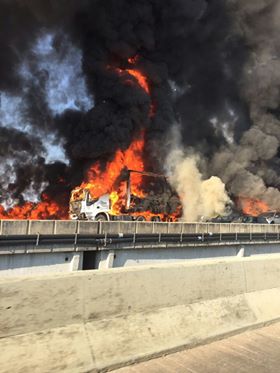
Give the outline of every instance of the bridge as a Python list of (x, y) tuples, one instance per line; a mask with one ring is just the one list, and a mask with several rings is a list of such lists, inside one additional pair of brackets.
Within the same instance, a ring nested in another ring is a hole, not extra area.
[[(278, 225), (210, 224), (123, 222), (25, 221), (0, 221), (0, 295), (0, 360), (1, 372), (100, 372), (122, 368), (120, 372), (142, 372), (189, 371), (203, 373), (212, 370), (201, 369), (186, 355), (188, 350), (203, 356), (218, 356), (225, 362), (225, 356), (218, 353), (226, 343), (235, 344), (228, 338), (238, 333), (243, 340), (240, 346), (251, 350), (241, 358), (241, 352), (237, 353), (243, 364), (243, 371), (248, 371), (244, 360), (254, 351), (244, 344), (244, 338), (251, 338), (257, 343), (257, 334), (240, 334), (245, 331), (259, 328), (280, 320), (280, 242)], [(234, 371), (234, 363), (226, 360), (224, 372)], [(270, 335), (277, 335), (277, 326), (270, 325)], [(276, 351), (278, 337), (270, 340)], [(124, 368), (134, 363), (140, 364)]]
[(142, 265), (193, 259), (234, 256), (238, 255), (245, 256), (279, 252), (280, 232), (279, 225), (243, 224), (184, 223), (110, 222), (66, 221), (23, 221), (1, 220), (0, 225), (0, 275), (16, 275), (36, 273), (65, 272), (86, 269), (96, 269)]

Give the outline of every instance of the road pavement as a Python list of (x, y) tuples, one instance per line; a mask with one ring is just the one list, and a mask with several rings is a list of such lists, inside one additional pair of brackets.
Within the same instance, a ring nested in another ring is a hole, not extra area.
[(214, 342), (204, 346), (202, 346), (172, 354), (145, 362), (122, 368), (114, 371), (114, 373), (240, 373), (280, 373), (280, 322), (266, 327), (250, 331), (219, 341)]

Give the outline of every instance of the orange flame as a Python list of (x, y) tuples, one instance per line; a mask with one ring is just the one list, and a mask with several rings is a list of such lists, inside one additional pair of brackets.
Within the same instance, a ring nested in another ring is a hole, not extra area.
[[(150, 89), (148, 84), (148, 80), (146, 76), (140, 71), (135, 69), (129, 69), (113, 68), (110, 66), (107, 68), (116, 72), (120, 75), (126, 74), (127, 73), (134, 78), (135, 78), (140, 87), (149, 95), (150, 95)], [(128, 81), (128, 83), (131, 83), (131, 81)]]
[(131, 69), (126, 69), (126, 70), (131, 76), (135, 77), (138, 82), (139, 85), (143, 88), (146, 93), (150, 95), (150, 90), (149, 88), (147, 79), (140, 71)]
[(138, 61), (139, 60), (139, 56), (138, 55), (128, 58), (128, 62), (131, 64), (135, 65)]
[(22, 205), (18, 205), (6, 210), (3, 206), (0, 205), (0, 219), (21, 219), (19, 220), (26, 219), (34, 220), (41, 219), (43, 220), (48, 219), (68, 219), (68, 211), (66, 207), (61, 206), (57, 203), (53, 201), (50, 201), (46, 195), (42, 196), (43, 201), (38, 203), (26, 202)]
[[(113, 160), (107, 164), (105, 170), (102, 170), (99, 162), (98, 162), (91, 166), (87, 173), (86, 181), (81, 184), (80, 188), (87, 189), (89, 190), (93, 198), (97, 198), (113, 190), (116, 182), (123, 169), (135, 169), (142, 172), (144, 169), (143, 157), (144, 141), (144, 130), (139, 134), (139, 139), (134, 140), (131, 144), (128, 149), (124, 151), (118, 150), (117, 151)], [(141, 193), (138, 189), (138, 184), (141, 180), (141, 175), (135, 175), (136, 180), (132, 185), (132, 193)]]
[(244, 214), (252, 216), (258, 216), (263, 213), (270, 211), (270, 209), (268, 205), (263, 201), (256, 199), (244, 197), (238, 197), (237, 202), (237, 204)]
[[(139, 134), (139, 138), (133, 141), (127, 150), (123, 151), (119, 150), (117, 151), (113, 160), (107, 164), (105, 170), (102, 170), (99, 162), (98, 162), (91, 166), (87, 173), (86, 180), (77, 188), (74, 191), (77, 196), (85, 189), (89, 190), (92, 197), (94, 198), (98, 198), (103, 195), (109, 193), (112, 205), (112, 213), (116, 215), (120, 213), (121, 206), (126, 193), (126, 181), (121, 181), (117, 187), (116, 184), (120, 176), (122, 171), (126, 169), (133, 169), (139, 171), (144, 171), (143, 155), (144, 143), (144, 130)], [(131, 193), (140, 198), (144, 197), (143, 191), (141, 190), (142, 176), (135, 173), (131, 178)]]
[[(138, 83), (149, 96), (151, 96), (151, 93), (147, 78), (141, 71), (134, 69), (126, 69), (125, 71), (127, 72), (136, 79)], [(155, 114), (156, 110), (154, 102), (152, 102), (150, 107), (149, 116), (149, 117), (153, 117)], [(133, 65), (135, 65), (136, 64), (138, 60), (138, 56), (136, 56), (128, 59), (128, 62)]]

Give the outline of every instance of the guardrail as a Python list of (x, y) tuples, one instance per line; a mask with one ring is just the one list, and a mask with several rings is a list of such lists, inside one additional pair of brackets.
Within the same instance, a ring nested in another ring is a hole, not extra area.
[(211, 233), (193, 234), (164, 234), (160, 233), (156, 234), (110, 234), (106, 233), (102, 234), (71, 234), (65, 235), (61, 234), (53, 235), (46, 234), (28, 235), (4, 235), (0, 236), (0, 254), (13, 254), (19, 251), (23, 253), (29, 252), (40, 252), (41, 248), (44, 252), (49, 251), (81, 251), (93, 250), (93, 251), (114, 249), (124, 249), (142, 248), (154, 246), (154, 248), (159, 247), (182, 246), (195, 245), (226, 244), (240, 244), (264, 242), (273, 242), (280, 241), (280, 237), (279, 232), (275, 233), (239, 233), (222, 233), (216, 234)]

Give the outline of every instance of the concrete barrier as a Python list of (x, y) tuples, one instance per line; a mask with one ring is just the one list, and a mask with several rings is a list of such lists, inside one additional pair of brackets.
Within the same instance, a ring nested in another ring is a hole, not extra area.
[(52, 253), (23, 254), (1, 255), (0, 260), (0, 277), (9, 277), (38, 275), (58, 273), (63, 273), (73, 271), (82, 270), (82, 266), (83, 252), (56, 252)]
[(33, 370), (43, 372), (83, 372), (109, 369), (199, 344), (252, 327), (280, 319), (280, 254), (268, 257), (224, 259), (174, 264), (84, 272), (33, 278), (7, 279), (0, 280), (0, 360), (1, 372), (20, 372)]
[(234, 224), (196, 223), (184, 223), (179, 222), (175, 223), (139, 222), (124, 222), (120, 221), (112, 222), (69, 221), (57, 221), (53, 220), (49, 221), (43, 220), (26, 221), (16, 220), (2, 220), (0, 223), (0, 230), (2, 235), (33, 234), (73, 234), (77, 233), (84, 234), (101, 234), (138, 233), (142, 234), (159, 233), (181, 233), (185, 234), (190, 233), (272, 233), (280, 233), (280, 225), (258, 224)]

